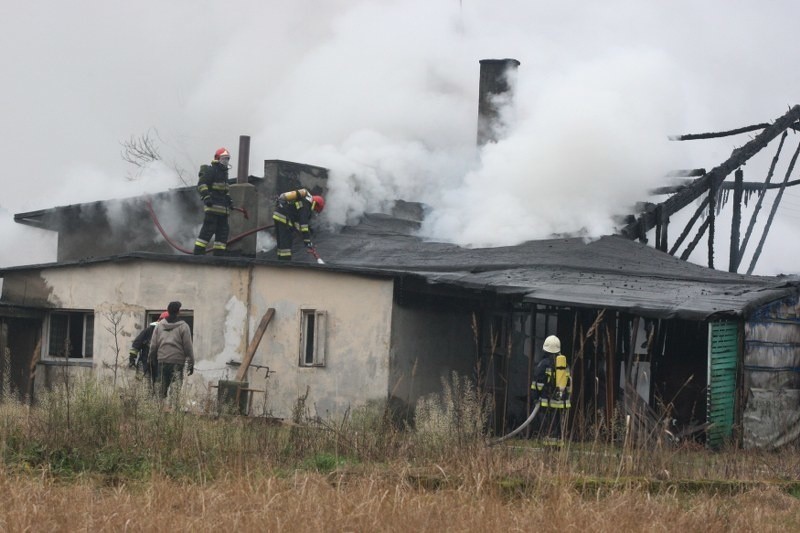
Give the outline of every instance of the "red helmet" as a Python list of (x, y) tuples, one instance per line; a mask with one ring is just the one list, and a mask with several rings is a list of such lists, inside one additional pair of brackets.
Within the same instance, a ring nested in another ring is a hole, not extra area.
[(230, 153), (229, 152), (226, 148), (222, 147), (215, 151), (214, 160), (218, 161), (223, 157), (230, 157)]
[(312, 198), (312, 208), (315, 212), (320, 213), (323, 211), (325, 205), (325, 201), (323, 197), (315, 194)]

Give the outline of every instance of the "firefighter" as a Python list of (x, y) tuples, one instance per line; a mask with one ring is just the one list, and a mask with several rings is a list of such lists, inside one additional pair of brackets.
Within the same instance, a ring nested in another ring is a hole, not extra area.
[(228, 217), (233, 207), (233, 203), (229, 193), (228, 174), (230, 154), (226, 148), (218, 148), (210, 165), (202, 165), (199, 172), (199, 178), (197, 189), (204, 205), (204, 217), (203, 224), (195, 244), (193, 254), (198, 255), (205, 255), (208, 244), (214, 235), (213, 255), (225, 255), (229, 231), (229, 224)]
[(157, 320), (151, 323), (139, 333), (132, 343), (131, 349), (129, 351), (129, 368), (135, 368), (137, 372), (141, 370), (144, 376), (149, 378), (151, 387), (154, 392), (155, 388), (155, 383), (157, 379), (157, 362), (155, 358), (149, 357), (149, 351), (150, 341), (154, 330), (158, 322), (166, 318), (169, 315), (166, 311), (161, 314)]
[(571, 408), (571, 401), (572, 381), (566, 358), (561, 352), (561, 346), (560, 339), (554, 335), (546, 337), (543, 346), (545, 356), (535, 367), (531, 388), (533, 392), (533, 399), (540, 401), (542, 414), (540, 428), (540, 434), (546, 437), (560, 440), (563, 436), (563, 427), (566, 423), (566, 410)]
[(277, 242), (277, 257), (281, 260), (291, 260), (292, 254), (293, 230), (299, 231), (306, 247), (313, 250), (309, 223), (313, 213), (321, 213), (325, 205), (324, 197), (317, 195), (312, 195), (305, 187), (301, 189), (285, 192), (278, 196), (273, 217), (275, 222)]

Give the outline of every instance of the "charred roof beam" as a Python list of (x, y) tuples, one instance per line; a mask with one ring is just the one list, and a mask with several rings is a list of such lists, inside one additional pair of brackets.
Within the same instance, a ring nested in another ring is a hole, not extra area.
[[(682, 190), (660, 204), (662, 208), (660, 213), (661, 217), (668, 217), (688, 205), (710, 189), (718, 189), (729, 174), (744, 164), (779, 135), (789, 128), (793, 127), (800, 118), (800, 105), (795, 105), (787, 113), (780, 117), (772, 124), (768, 126), (754, 138), (740, 148), (734, 150), (730, 158), (701, 177), (689, 184)], [(619, 234), (631, 239), (639, 238), (659, 223), (656, 214), (656, 206), (653, 206), (619, 231)]]

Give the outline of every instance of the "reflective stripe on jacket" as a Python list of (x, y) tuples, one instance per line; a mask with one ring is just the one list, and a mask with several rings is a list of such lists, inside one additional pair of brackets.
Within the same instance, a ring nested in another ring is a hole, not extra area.
[(273, 217), (275, 221), (292, 227), (302, 234), (303, 241), (307, 243), (311, 241), (310, 227), (309, 223), (312, 215), (311, 200), (311, 196), (306, 189), (297, 189), (299, 190), (290, 191), (283, 193), (278, 197)]
[(199, 178), (197, 189), (198, 193), (205, 204), (207, 198), (211, 199), (212, 206), (204, 205), (204, 211), (217, 214), (228, 215), (231, 210), (232, 202), (229, 195), (228, 172), (227, 168), (217, 162), (212, 162), (212, 165), (202, 165), (198, 174)]

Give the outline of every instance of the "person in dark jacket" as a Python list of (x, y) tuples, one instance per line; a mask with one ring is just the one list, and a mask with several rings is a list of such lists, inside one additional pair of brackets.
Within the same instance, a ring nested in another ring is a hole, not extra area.
[(156, 325), (168, 316), (168, 312), (164, 311), (157, 320), (151, 323), (139, 333), (132, 343), (131, 349), (129, 351), (129, 367), (136, 369), (137, 372), (141, 371), (145, 377), (149, 377), (151, 388), (155, 392), (155, 385), (157, 377), (157, 360), (153, 357), (149, 357), (149, 350), (151, 338)]
[(532, 399), (540, 403), (541, 414), (539, 427), (541, 436), (559, 440), (563, 438), (563, 428), (566, 423), (567, 411), (571, 406), (572, 380), (565, 356), (560, 353), (561, 349), (560, 339), (552, 334), (545, 339), (543, 347), (545, 355), (537, 364), (533, 372)]
[(292, 254), (293, 232), (298, 231), (301, 235), (305, 246), (313, 251), (313, 244), (311, 240), (310, 220), (313, 213), (321, 213), (324, 208), (325, 202), (323, 197), (318, 195), (312, 195), (305, 187), (297, 190), (285, 192), (278, 196), (273, 217), (275, 222), (277, 242), (277, 258), (283, 260), (291, 260)]
[(185, 321), (179, 320), (178, 315), (182, 304), (176, 300), (168, 304), (168, 316), (156, 326), (151, 339), (150, 350), (150, 357), (157, 358), (159, 369), (158, 375), (161, 397), (166, 399), (170, 387), (174, 382), (179, 389), (182, 382), (184, 366), (186, 367), (187, 375), (192, 375), (194, 367), (194, 356), (191, 330)]
[(197, 189), (204, 205), (204, 220), (198, 237), (195, 242), (193, 253), (198, 256), (206, 253), (208, 244), (213, 236), (214, 240), (213, 250), (215, 255), (225, 255), (229, 233), (229, 222), (228, 218), (233, 206), (232, 200), (229, 194), (228, 173), (230, 158), (230, 154), (226, 148), (220, 148), (216, 152), (210, 165), (202, 165), (199, 172), (199, 178)]

